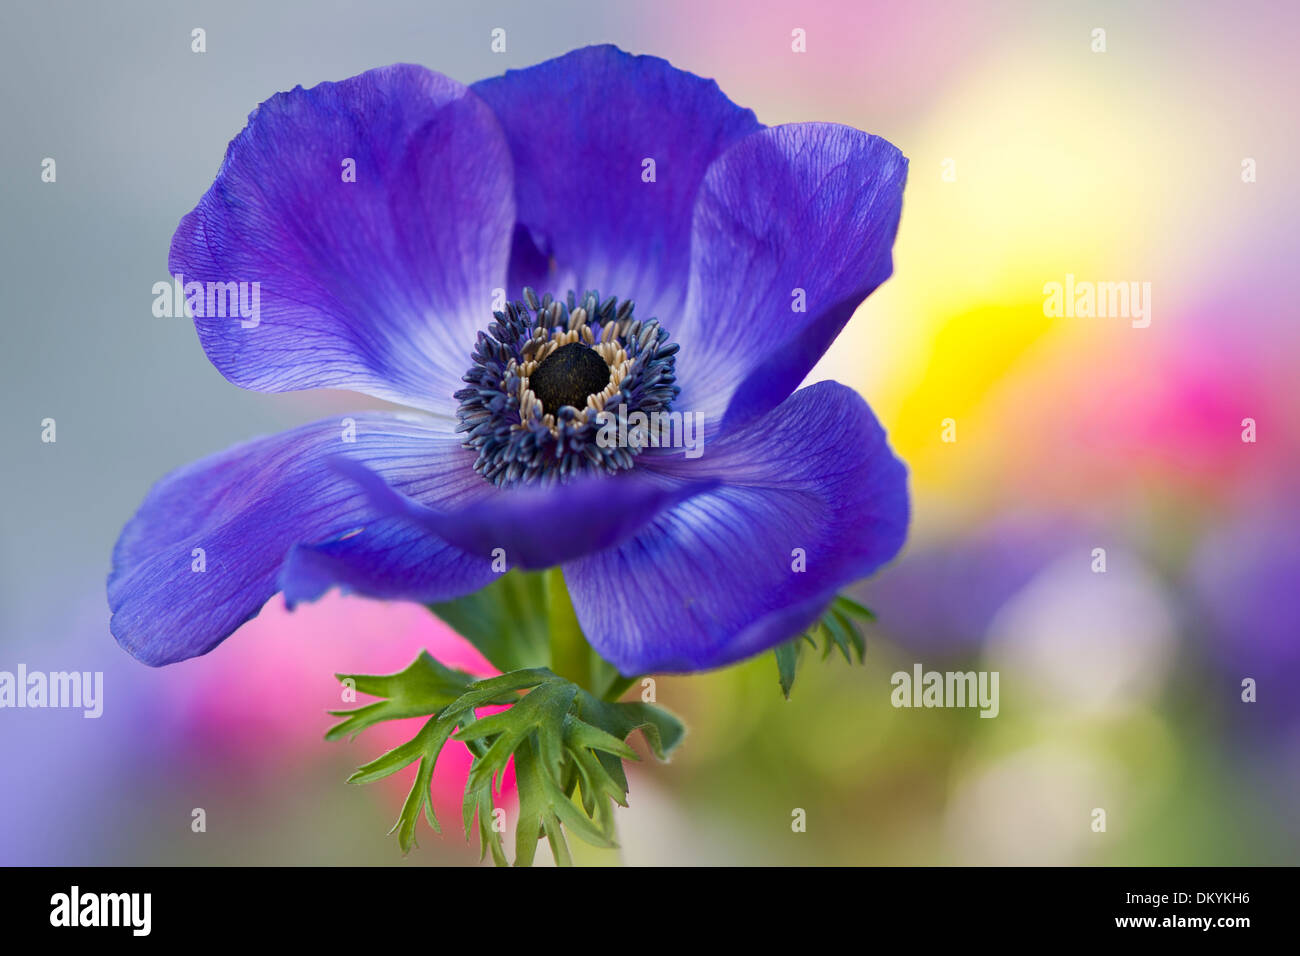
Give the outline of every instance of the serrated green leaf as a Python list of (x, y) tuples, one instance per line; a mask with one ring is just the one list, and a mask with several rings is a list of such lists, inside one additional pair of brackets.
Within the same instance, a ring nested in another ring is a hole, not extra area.
[[(356, 784), (370, 783), (388, 776), (404, 768), (422, 756), (424, 752), (419, 735), (417, 737), (389, 751), (373, 761), (362, 766), (349, 777), (346, 782)], [(429, 723), (433, 723), (435, 718), (431, 718)]]
[(640, 702), (629, 702), (616, 705), (635, 731), (640, 731), (656, 758), (661, 761), (669, 760), (672, 753), (684, 739), (686, 731), (685, 725), (672, 713), (656, 705)]
[(877, 620), (874, 612), (847, 596), (840, 594), (833, 602), (832, 607), (847, 615), (871, 621)]
[(535, 858), (537, 842), (545, 835), (558, 865), (567, 866), (573, 863), (565, 835), (565, 828), (592, 846), (607, 848), (617, 846), (610, 834), (604, 832), (573, 803), (548, 772), (531, 741), (525, 741), (515, 753), (515, 773), (519, 796), (520, 817), (516, 831), (516, 866), (530, 866)]
[(606, 752), (624, 759), (639, 760), (636, 752), (623, 741), (609, 733), (572, 715), (568, 715), (564, 723), (563, 740), (565, 746), (571, 748), (577, 747)]
[[(494, 805), (490, 782), (485, 786), (474, 787), (467, 781), (463, 802), (463, 826), (466, 840), (469, 841), (471, 832), (478, 832), (480, 851), (479, 860), (483, 861), (490, 850), (495, 866), (509, 865), (505, 854), (503, 835), (495, 830)], [(480, 741), (469, 741), (467, 745), (476, 760), (481, 758), (488, 748)], [(462, 723), (466, 725), (473, 720), (473, 711), (462, 717)]]
[[(565, 732), (565, 746), (573, 762), (578, 789), (584, 810), (603, 833), (613, 834), (613, 804), (627, 806), (627, 782), (615, 750), (605, 749), (611, 745), (630, 755), (627, 759), (635, 759), (635, 753), (623, 743), (571, 715)], [(611, 773), (611, 767), (617, 768), (617, 773)], [(594, 748), (590, 744), (594, 741), (599, 745)], [(602, 737), (592, 737), (593, 733)]]
[[(516, 828), (515, 866), (530, 866), (535, 858), (537, 843), (543, 834), (544, 818), (547, 814), (549, 801), (545, 789), (546, 777), (530, 744), (526, 744), (515, 753), (515, 776), (519, 802), (519, 818)], [(558, 862), (562, 855), (555, 852), (557, 840), (563, 842), (563, 835), (558, 833), (553, 837), (547, 834)]]
[(802, 638), (797, 638), (777, 646), (774, 651), (778, 670), (778, 678), (783, 695), (788, 701), (796, 677), (799, 649), (799, 643)]
[(640, 731), (657, 759), (666, 761), (685, 735), (685, 726), (674, 715), (658, 706), (638, 701), (626, 702), (613, 702), (601, 700), (584, 691), (579, 691), (576, 711), (582, 719), (618, 739), (625, 741), (634, 731)]
[(828, 659), (837, 648), (847, 662), (852, 663), (855, 655), (859, 663), (865, 662), (866, 640), (855, 620), (875, 620), (875, 614), (854, 600), (843, 595), (838, 595), (820, 618), (796, 638), (777, 646), (774, 650), (778, 671), (778, 680), (783, 694), (788, 701), (798, 671), (805, 641), (815, 648), (821, 646), (823, 660)]
[(387, 675), (336, 674), (340, 682), (350, 680), (357, 691), (366, 694), (386, 698), (351, 710), (329, 711), (329, 715), (346, 718), (327, 731), (326, 740), (334, 740), (343, 737), (354, 737), (364, 729), (383, 721), (435, 714), (462, 695), (474, 679), (472, 675), (445, 667), (424, 651), (403, 671)]
[(841, 617), (833, 611), (829, 611), (822, 617), (822, 625), (828, 636), (828, 648), (832, 644), (839, 650), (847, 663), (853, 663), (853, 655), (860, 638), (845, 619)]
[(834, 612), (836, 618), (847, 631), (859, 663), (864, 663), (867, 648), (865, 634), (856, 622), (842, 612)]
[(563, 761), (562, 738), (565, 717), (579, 688), (558, 678), (540, 683), (510, 708), (476, 721), (457, 734), (457, 739), (464, 740), (493, 738), (485, 754), (474, 762), (470, 775), (470, 786), (477, 787), (489, 783), (503, 771), (508, 760), (520, 747), (525, 739), (536, 735), (538, 756), (543, 760), (548, 774), (559, 775)]
[[(467, 744), (473, 757), (461, 811), (466, 834), (478, 833), (481, 860), (490, 852), (498, 866), (507, 863), (502, 837), (493, 827), (494, 789), (512, 758), (519, 792), (520, 819), (516, 828), (516, 864), (526, 865), (534, 859), (537, 841), (545, 836), (558, 863), (565, 866), (573, 861), (565, 832), (597, 847), (614, 847), (614, 806), (627, 804), (627, 782), (622, 761), (639, 758), (625, 740), (639, 728), (658, 758), (664, 759), (685, 733), (679, 720), (659, 708), (639, 702), (613, 703), (602, 701), (544, 667), (526, 668), (479, 681), (450, 670), (422, 655), (410, 667), (396, 675), (362, 676), (357, 687), (394, 694), (393, 698), (338, 715), (347, 718), (335, 731), (359, 731), (379, 721), (420, 714), (429, 716), (416, 737), (358, 768), (349, 781), (362, 784), (385, 778), (417, 762), (416, 777), (393, 829), (404, 854), (413, 846), (421, 811), (436, 832), (441, 832), (430, 798), (430, 786), (440, 753), (451, 738)], [(475, 708), (503, 704), (507, 709), (479, 718)]]
[[(418, 753), (420, 761), (415, 780), (408, 794), (398, 819), (390, 833), (395, 831), (403, 854), (407, 853), (416, 844), (415, 835), (416, 826), (422, 810), (427, 821), (434, 831), (440, 834), (441, 829), (433, 810), (430, 790), (433, 773), (439, 756), (456, 725), (456, 720), (443, 717), (430, 719), (410, 743)], [(368, 769), (364, 767), (351, 777), (349, 782), (368, 782), (394, 771), (390, 770), (367, 779), (354, 779)], [(408, 759), (403, 766), (412, 762)]]
[(445, 712), (452, 714), (463, 714), (482, 706), (513, 703), (519, 699), (515, 692), (535, 687), (556, 677), (546, 668), (535, 668), (513, 672), (474, 682), (459, 696), (445, 707)]
[[(595, 821), (587, 817), (579, 807), (563, 793), (553, 780), (548, 780), (546, 786), (552, 802), (553, 812), (570, 831), (592, 846), (603, 848), (615, 848), (619, 845), (613, 840), (612, 827), (607, 830), (597, 825)], [(612, 824), (612, 814), (608, 820)]]

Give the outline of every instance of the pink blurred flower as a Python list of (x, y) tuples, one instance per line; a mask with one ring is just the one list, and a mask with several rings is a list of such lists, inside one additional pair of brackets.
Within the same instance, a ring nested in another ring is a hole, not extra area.
[[(173, 749), (199, 753), (204, 761), (223, 762), (245, 777), (283, 775), (285, 767), (313, 763), (361, 765), (415, 736), (424, 718), (385, 722), (363, 732), (354, 742), (326, 742), (324, 732), (337, 721), (325, 712), (362, 706), (372, 699), (359, 693), (355, 702), (345, 700), (336, 673), (390, 673), (403, 669), (424, 649), (442, 663), (484, 677), (498, 673), (479, 652), (426, 609), (413, 603), (388, 603), (332, 594), (289, 613), (278, 598), (269, 602), (260, 615), (243, 626), (240, 640), (225, 642), (204, 658), (171, 667), (165, 687)], [(435, 813), (454, 832), (471, 759), (464, 745), (451, 741), (440, 756), (432, 787)], [(413, 766), (381, 782), (396, 815), (415, 771)], [(512, 772), (504, 782), (504, 793), (513, 794)]]

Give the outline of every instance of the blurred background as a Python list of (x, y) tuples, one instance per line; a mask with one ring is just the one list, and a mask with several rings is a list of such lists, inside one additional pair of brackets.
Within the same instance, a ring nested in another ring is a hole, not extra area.
[[(411, 775), (366, 788), (343, 786), (348, 772), (414, 731), (381, 727), (350, 743), (324, 743), (325, 709), (340, 707), (335, 671), (396, 671), (425, 647), (447, 663), (488, 672), (474, 651), (420, 608), (335, 596), (287, 615), (279, 599), (210, 656), (154, 671), (131, 660), (110, 637), (104, 586), (113, 541), (152, 483), (170, 469), (255, 435), (376, 403), (343, 393), (254, 394), (227, 384), (206, 360), (188, 321), (152, 317), (152, 283), (166, 279), (170, 234), (206, 188), (250, 109), (273, 93), (408, 60), (468, 82), (602, 41), (709, 76), (764, 122), (839, 121), (888, 137), (912, 160), (892, 279), (866, 303), (813, 375), (854, 385), (874, 407), (911, 471), (915, 522), (906, 552), (856, 595), (877, 612), (864, 665), (807, 659), (788, 703), (780, 695), (771, 654), (724, 672), (658, 681), (658, 701), (687, 720), (691, 732), (671, 764), (633, 767), (630, 809), (620, 814), (624, 863), (1133, 864), (1294, 863), (1300, 860), (1300, 516), (1297, 304), (1280, 286), (1297, 261), (1296, 5), (1288, 3), (713, 3), (192, 2), (11, 2), (0, 8), (0, 228), (3, 536), (0, 546), (0, 669), (104, 671), (104, 717), (89, 721), (73, 710), (0, 710), (0, 863), (437, 863), (470, 861), (455, 811), (465, 765), (451, 759), (435, 786), (445, 837), (420, 829), (420, 848), (403, 861), (388, 831)], [(926, 669), (999, 671), (1001, 713), (892, 708), (890, 675), (919, 663)], [(1046, 318), (1044, 284), (1076, 279), (1151, 283), (1150, 327), (1119, 318)], [(57, 419), (57, 443), (40, 443), (40, 421)], [(192, 28), (206, 29), (207, 53), (190, 52)], [(57, 183), (41, 182), (42, 158), (57, 159)], [(507, 30), (507, 52), (489, 52), (495, 27)], [(793, 809), (807, 811), (807, 832), (791, 832)], [(1244, 679), (1256, 681), (1258, 701), (1241, 702)], [(206, 811), (206, 833), (191, 831), (193, 809)], [(1093, 832), (1093, 808), (1106, 809), (1106, 832)], [(806, 31), (806, 53), (792, 51), (793, 30)], [(1106, 573), (1093, 572), (1095, 548), (1106, 549)]]

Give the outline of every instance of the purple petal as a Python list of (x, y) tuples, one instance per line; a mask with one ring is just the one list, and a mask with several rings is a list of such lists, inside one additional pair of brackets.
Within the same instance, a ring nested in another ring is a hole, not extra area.
[(401, 494), (378, 475), (354, 461), (340, 460), (333, 465), (363, 488), (375, 508), (382, 514), (408, 521), (474, 555), (488, 558), (500, 555), (507, 566), (540, 570), (622, 543), (660, 513), (692, 497), (714, 489), (720, 482), (708, 477), (687, 481), (666, 481), (655, 476), (623, 476), (580, 479), (564, 485), (503, 491), (491, 489), (490, 494), (458, 511), (442, 511), (428, 507)]
[(675, 407), (703, 412), (711, 422), (722, 420), (724, 428), (737, 427), (778, 405), (800, 384), (859, 305), (892, 271), (891, 249), (898, 226), (907, 161), (896, 148), (883, 139), (835, 124), (812, 123), (783, 126), (757, 131), (723, 154), (711, 167), (700, 190), (692, 231), (690, 292), (678, 338), (677, 375), (683, 389)]
[[(652, 462), (659, 475), (684, 482), (719, 476), (726, 484), (676, 506), (621, 546), (565, 565), (565, 573), (580, 624), (595, 649), (626, 675), (657, 671), (690, 671), (721, 666), (770, 648), (807, 627), (842, 587), (871, 573), (898, 552), (905, 538), (909, 510), (905, 468), (888, 447), (883, 431), (861, 398), (843, 385), (826, 381), (797, 392), (764, 418), (730, 433), (696, 460), (663, 457)], [(798, 550), (806, 557), (805, 571), (796, 570)]]
[[(463, 85), (419, 67), (399, 65), (271, 97), (250, 115), (248, 126), (233, 140), (213, 186), (182, 221), (171, 243), (170, 269), (188, 282), (259, 282), (260, 307), (256, 322), (208, 314), (194, 320), (209, 360), (228, 378), (243, 387), (274, 392), (319, 387), (348, 388), (416, 407), (451, 414), (477, 330), (491, 321), (492, 289), (503, 287), (514, 214), (511, 159), (492, 112)], [(345, 182), (344, 160), (355, 161), (355, 182)]]
[[(309, 559), (293, 585), (296, 599), (315, 596), (328, 586), (327, 579), (367, 592), (367, 581), (383, 582), (375, 596), (444, 600), (474, 591), (492, 579), (491, 565), (406, 524), (377, 516), (355, 485), (326, 464), (337, 455), (361, 462), (415, 500), (442, 507), (472, 502), (491, 487), (471, 471), (473, 455), (422, 418), (385, 413), (354, 414), (355, 442), (340, 419), (332, 419), (245, 443), (173, 472), (154, 487), (118, 539), (108, 583), (112, 633), (126, 650), (147, 664), (162, 665), (208, 652), (254, 615), (277, 590), (286, 556), (295, 545), (318, 545), (335, 566)], [(338, 568), (364, 568), (364, 573), (343, 575)], [(205, 570), (194, 570), (200, 548)]]
[[(711, 162), (733, 142), (761, 127), (751, 111), (739, 108), (722, 93), (715, 82), (675, 68), (660, 58), (630, 55), (610, 45), (580, 49), (538, 65), (479, 82), (472, 87), (497, 113), (514, 155), (520, 233), (511, 262), (510, 285), (512, 297), (525, 284), (561, 295), (570, 288), (637, 300), (643, 318), (658, 316), (670, 330), (685, 297), (692, 211), (699, 186)], [(642, 181), (647, 158), (655, 162), (654, 182)]]

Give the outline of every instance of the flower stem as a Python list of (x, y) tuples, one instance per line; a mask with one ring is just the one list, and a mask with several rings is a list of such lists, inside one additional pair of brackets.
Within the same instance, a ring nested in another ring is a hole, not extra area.
[[(600, 697), (600, 690), (593, 687), (597, 669), (613, 670), (598, 659), (583, 634), (566, 587), (561, 569), (557, 567), (545, 571), (545, 587), (547, 602), (547, 620), (550, 637), (551, 671)], [(571, 838), (569, 844), (572, 862), (587, 866), (621, 866), (621, 852), (616, 848), (599, 848), (588, 845), (579, 839)], [(584, 810), (576, 792), (573, 799), (579, 810)], [(608, 683), (607, 677), (602, 673), (600, 683)]]
[(603, 693), (602, 698), (607, 701), (617, 701), (622, 694), (637, 681), (638, 677), (628, 677), (615, 673), (613, 679), (608, 687)]
[(556, 674), (590, 691), (592, 678), (592, 651), (583, 634), (572, 605), (560, 566), (545, 571), (548, 624), (550, 636), (551, 668)]

